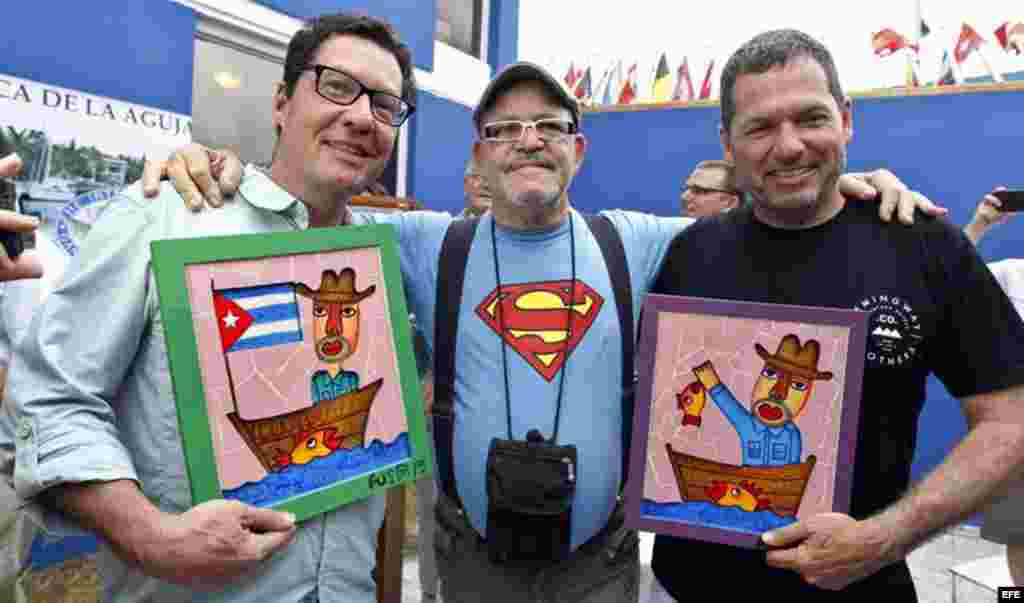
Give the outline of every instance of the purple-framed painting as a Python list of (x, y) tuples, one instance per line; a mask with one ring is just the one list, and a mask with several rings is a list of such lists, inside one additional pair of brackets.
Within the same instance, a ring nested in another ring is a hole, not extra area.
[(638, 530), (752, 548), (761, 547), (760, 534), (822, 512), (847, 512), (849, 508), (869, 313), (862, 311), (657, 295), (651, 294), (644, 303), (637, 366), (639, 376), (626, 499), (626, 524)]

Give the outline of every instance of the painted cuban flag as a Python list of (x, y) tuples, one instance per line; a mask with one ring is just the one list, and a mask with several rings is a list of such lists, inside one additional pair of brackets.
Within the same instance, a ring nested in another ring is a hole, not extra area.
[(213, 290), (214, 308), (224, 353), (256, 349), (303, 341), (297, 298), (292, 283), (279, 283), (258, 286)]

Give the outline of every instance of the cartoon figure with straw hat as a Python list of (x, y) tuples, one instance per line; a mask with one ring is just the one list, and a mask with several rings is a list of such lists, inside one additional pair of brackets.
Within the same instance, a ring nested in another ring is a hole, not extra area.
[(329, 269), (323, 271), (320, 286), (315, 291), (303, 283), (294, 283), (296, 293), (313, 301), (313, 335), (316, 355), (326, 367), (316, 371), (311, 378), (311, 393), (314, 406), (325, 400), (331, 400), (359, 388), (359, 377), (356, 372), (343, 369), (342, 363), (356, 352), (359, 341), (360, 319), (359, 303), (374, 293), (375, 284), (359, 292), (355, 286), (356, 274), (352, 268), (345, 268), (339, 273)]
[(805, 407), (811, 395), (815, 380), (830, 380), (833, 376), (832, 372), (818, 370), (817, 366), (820, 353), (820, 343), (809, 339), (803, 346), (795, 334), (787, 334), (781, 340), (774, 354), (755, 342), (755, 350), (764, 361), (764, 365), (753, 388), (749, 410), (743, 407), (727, 387), (721, 381), (711, 362), (705, 362), (692, 370), (710, 397), (734, 427), (741, 441), (743, 465), (776, 466), (800, 463), (802, 445), (800, 429), (793, 423)]

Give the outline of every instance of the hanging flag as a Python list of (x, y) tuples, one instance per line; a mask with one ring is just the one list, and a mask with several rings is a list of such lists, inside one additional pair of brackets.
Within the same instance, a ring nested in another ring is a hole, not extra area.
[(920, 21), (919, 34), (919, 39), (924, 37), (928, 35), (931, 31), (929, 27), (922, 17)]
[(1005, 52), (1020, 55), (1024, 52), (1024, 23), (1007, 21), (994, 31), (995, 36), (1000, 46)]
[(598, 83), (593, 92), (592, 102), (596, 105), (605, 104), (604, 99), (609, 97), (608, 88), (611, 82), (611, 78), (614, 67), (614, 65), (609, 65), (604, 71), (601, 78)]
[(963, 63), (972, 52), (979, 49), (985, 40), (967, 23), (963, 23), (957, 43), (954, 50), (954, 58), (957, 63)]
[(908, 52), (906, 63), (906, 87), (917, 87), (919, 83), (914, 64), (914, 57)]
[(675, 89), (672, 96), (672, 100), (689, 101), (695, 99), (694, 88), (689, 71), (687, 58), (685, 56), (677, 71), (677, 75)]
[(635, 61), (628, 71), (625, 82), (622, 88), (617, 101), (617, 104), (630, 104), (635, 100), (637, 95), (635, 82), (636, 76), (636, 71), (638, 66)]
[(573, 62), (571, 62), (567, 73), (564, 78), (564, 82), (569, 90), (573, 90), (578, 78), (578, 74), (576, 70)]
[(604, 88), (601, 100), (601, 104), (608, 105), (615, 103), (622, 88), (622, 63), (620, 58), (611, 69), (608, 80)]
[(213, 290), (214, 309), (222, 344), (222, 351), (227, 352), (268, 347), (302, 341), (302, 332), (296, 295), (291, 282), (257, 286)]
[(652, 100), (655, 102), (663, 102), (671, 99), (672, 87), (671, 74), (669, 70), (666, 54), (663, 52), (658, 63), (652, 85)]
[(582, 77), (577, 84), (574, 95), (581, 103), (589, 103), (592, 95), (591, 82), (591, 68), (588, 66), (584, 72)]
[(714, 66), (714, 59), (712, 59), (708, 65), (706, 73), (701, 88), (699, 98), (702, 99), (709, 99), (711, 94), (712, 85), (711, 78)]
[(940, 71), (936, 82), (936, 86), (951, 85), (956, 85), (956, 81), (953, 64), (950, 57), (948, 50), (944, 50), (942, 60)]
[(889, 28), (884, 28), (872, 35), (872, 46), (875, 54), (880, 57), (886, 57), (901, 49), (910, 48), (916, 51), (918, 48), (916, 45), (910, 44), (906, 38), (900, 34)]

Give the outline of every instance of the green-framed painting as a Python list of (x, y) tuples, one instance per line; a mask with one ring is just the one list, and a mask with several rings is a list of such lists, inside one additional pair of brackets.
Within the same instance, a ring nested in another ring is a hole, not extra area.
[(294, 513), (299, 521), (429, 475), (433, 466), (393, 228), (387, 224), (330, 229), (157, 241), (152, 244), (152, 258), (193, 504), (223, 498)]

